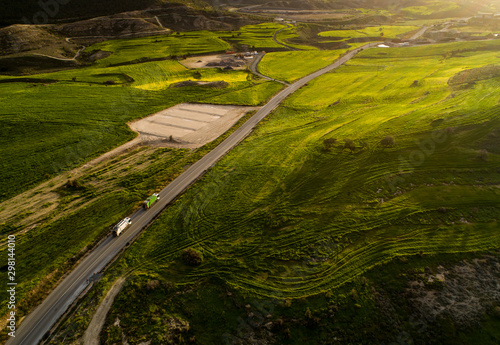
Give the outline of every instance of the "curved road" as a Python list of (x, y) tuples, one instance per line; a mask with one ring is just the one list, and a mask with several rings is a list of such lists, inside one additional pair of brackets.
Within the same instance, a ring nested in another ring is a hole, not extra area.
[(54, 289), (46, 299), (25, 318), (20, 326), (16, 331), (15, 338), (10, 338), (6, 345), (31, 345), (38, 344), (44, 335), (56, 322), (73, 302), (87, 287), (87, 280), (96, 272), (100, 271), (137, 235), (162, 212), (165, 207), (176, 198), (219, 160), (251, 133), (255, 126), (270, 113), (286, 98), (312, 80), (337, 68), (352, 58), (362, 50), (376, 46), (379, 43), (371, 43), (357, 49), (340, 58), (332, 64), (308, 76), (301, 79), (283, 90), (275, 96), (253, 116), (218, 146), (190, 167), (160, 192), (160, 200), (149, 210), (140, 209), (132, 215), (132, 225), (119, 237), (109, 236), (91, 252), (81, 260), (80, 264)]
[(265, 53), (258, 53), (260, 54), (256, 55), (249, 67), (249, 68), (252, 73), (257, 75), (267, 80), (271, 81), (275, 81), (283, 84), (288, 86), (290, 84), (280, 80), (274, 79), (265, 75), (261, 74), (258, 70), (258, 66), (260, 62), (265, 55)]

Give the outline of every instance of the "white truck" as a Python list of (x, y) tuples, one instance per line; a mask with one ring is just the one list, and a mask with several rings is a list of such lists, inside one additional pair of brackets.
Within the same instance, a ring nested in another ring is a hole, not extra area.
[(115, 225), (113, 229), (113, 233), (116, 238), (118, 236), (132, 223), (130, 218), (128, 217), (122, 220), (117, 224)]

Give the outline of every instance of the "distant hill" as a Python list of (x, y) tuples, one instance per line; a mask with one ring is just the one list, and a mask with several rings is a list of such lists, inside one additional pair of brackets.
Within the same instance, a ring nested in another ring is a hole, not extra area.
[(474, 14), (479, 11), (491, 12), (495, 3), (483, 2), (478, 2), (474, 0), (240, 0), (236, 1), (228, 0), (205, 0), (213, 6), (224, 6), (235, 7), (244, 10), (241, 12), (256, 13), (263, 11), (298, 10), (329, 10), (370, 9), (387, 10), (393, 15), (403, 15), (410, 18), (423, 18), (432, 19), (465, 16), (469, 16)]
[(157, 5), (161, 2), (157, 0), (44, 0), (40, 2), (48, 5), (40, 7), (39, 0), (0, 0), (0, 26), (6, 26), (14, 24), (28, 24), (26, 20), (33, 24), (40, 24), (55, 23), (63, 21), (72, 21), (91, 18), (99, 16), (108, 15), (129, 11), (146, 9)]

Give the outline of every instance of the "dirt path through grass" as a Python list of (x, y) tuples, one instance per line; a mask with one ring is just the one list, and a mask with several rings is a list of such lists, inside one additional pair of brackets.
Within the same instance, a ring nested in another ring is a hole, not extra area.
[(95, 313), (87, 329), (84, 334), (83, 339), (83, 343), (86, 345), (100, 345), (100, 333), (104, 325), (105, 320), (107, 314), (113, 303), (115, 298), (120, 291), (124, 284), (126, 280), (124, 277), (120, 277), (113, 285)]

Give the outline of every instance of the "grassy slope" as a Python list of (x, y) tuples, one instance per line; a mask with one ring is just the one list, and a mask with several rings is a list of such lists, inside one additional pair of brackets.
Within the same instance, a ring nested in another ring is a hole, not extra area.
[[(82, 250), (107, 234), (111, 226), (128, 214), (149, 194), (168, 183), (187, 167), (207, 153), (229, 133), (225, 133), (221, 138), (196, 150), (186, 150), (164, 149), (151, 150), (146, 154), (139, 152), (128, 153), (114, 159), (103, 167), (99, 166), (85, 175), (79, 177), (81, 188), (74, 190), (62, 188), (57, 191), (62, 197), (58, 200), (58, 206), (53, 213), (33, 230), (17, 237), (17, 266), (18, 273), (17, 298), (21, 301), (18, 306), (21, 315), (31, 308), (36, 300), (40, 298), (38, 294), (51, 286), (81, 253)], [(263, 97), (268, 98), (282, 87), (281, 84), (268, 82), (241, 90), (256, 89), (252, 92), (243, 93), (238, 101), (243, 104), (263, 102)], [(194, 87), (176, 89), (179, 94), (198, 92)], [(221, 91), (217, 90), (212, 95), (214, 100), (218, 100)], [(239, 120), (238, 125), (249, 119), (250, 114)], [(16, 229), (15, 223), (3, 230)], [(0, 252), (6, 255), (6, 249), (4, 245)], [(59, 213), (63, 211), (67, 213), (61, 219)], [(1, 308), (0, 313), (5, 312), (6, 308)], [(34, 289), (35, 294), (27, 294)], [(55, 216), (57, 220), (51, 220)]]
[(370, 37), (379, 37), (383, 32), (383, 38), (394, 38), (402, 34), (418, 29), (418, 27), (414, 26), (383, 26), (379, 27), (367, 27), (363, 29), (359, 30), (341, 30), (325, 31), (318, 34), (321, 37), (335, 37), (347, 39), (349, 38)]
[(122, 63), (132, 61), (143, 58), (168, 58), (172, 56), (179, 56), (193, 54), (200, 54), (220, 51), (224, 51), (230, 48), (228, 43), (218, 38), (218, 32), (198, 31), (192, 32), (184, 32), (167, 36), (151, 36), (140, 38), (121, 40), (112, 40), (92, 45), (86, 49), (86, 51), (99, 50), (114, 52), (108, 57), (99, 61), (97, 65), (106, 65)]
[[(148, 115), (166, 107), (183, 102), (213, 102), (225, 104), (255, 105), (262, 103), (281, 88), (281, 84), (254, 80), (244, 71), (199, 70), (202, 80), (227, 80), (231, 85), (223, 90), (204, 87), (167, 88), (172, 82), (193, 79), (193, 71), (188, 70), (175, 61), (168, 60), (115, 67), (93, 67), (33, 76), (35, 78), (49, 78), (60, 81), (52, 84), (10, 83), (0, 84), (1, 97), (7, 99), (1, 111), (1, 155), (3, 159), (0, 171), (2, 199), (31, 187), (58, 171), (69, 169), (134, 137), (125, 122)], [(54, 212), (32, 231), (18, 237), (18, 299), (23, 300), (27, 293), (41, 282), (46, 275), (58, 269), (58, 273), (45, 280), (48, 287), (71, 262), (71, 258), (106, 233), (111, 225), (130, 212), (133, 207), (149, 193), (164, 185), (187, 166), (210, 150), (209, 146), (191, 152), (184, 150), (160, 150), (151, 157), (151, 166), (128, 165), (110, 176), (101, 176), (107, 169), (82, 177), (83, 188), (70, 192), (62, 189)], [(16, 219), (11, 219), (7, 224), (2, 221), (2, 237), (6, 236), (8, 232), (18, 230)], [(118, 85), (106, 86), (101, 83), (106, 80), (114, 80)], [(20, 307), (25, 311), (35, 301), (31, 300)], [(124, 84), (131, 77), (136, 81), (129, 85)], [(22, 218), (30, 214), (19, 214), (15, 217)], [(63, 218), (58, 217), (62, 211), (67, 212)], [(5, 254), (5, 247), (0, 252)]]
[[(401, 336), (391, 323), (385, 324), (386, 312), (408, 318), (404, 293), (407, 273), (416, 274), (444, 262), (459, 260), (468, 253), (499, 247), (498, 141), (499, 113), (498, 77), (468, 85), (475, 74), (466, 75), (462, 85), (448, 86), (448, 79), (460, 71), (495, 63), (498, 42), (489, 43), (445, 44), (439, 46), (367, 51), (344, 67), (312, 82), (292, 97), (263, 125), (172, 206), (128, 251), (74, 318), (68, 320), (61, 338), (75, 339), (88, 322), (88, 314), (103, 291), (109, 277), (135, 272), (111, 309), (102, 337), (107, 343), (119, 341), (122, 330), (131, 343), (151, 340), (159, 345), (170, 332), (166, 321), (173, 317), (190, 321), (190, 330), (182, 337), (196, 336), (196, 343), (209, 344), (230, 340), (258, 339), (268, 318), (259, 318), (271, 313), (277, 343), (296, 344), (325, 341), (336, 335), (341, 343), (377, 343)], [(454, 337), (447, 333), (435, 339), (476, 344), (496, 344), (498, 319), (486, 318), (479, 334), (467, 329), (456, 330)], [(339, 148), (326, 152), (322, 150), (321, 140), (329, 137), (355, 139), (358, 150), (353, 154)], [(192, 246), (204, 252), (205, 261), (199, 268), (184, 266), (179, 259), (181, 249)], [(371, 284), (391, 298), (395, 309), (379, 310)], [(489, 47), (484, 51), (462, 53), (462, 57), (444, 59), (452, 50)], [(396, 147), (382, 149), (378, 141), (386, 135), (396, 136)], [(399, 162), (424, 154), (424, 160), (410, 169)], [(309, 308), (321, 325), (312, 328), (304, 315)], [(479, 160), (477, 152), (485, 148), (490, 152), (487, 161)], [(427, 146), (433, 137), (435, 147), (419, 148), (423, 140)], [(276, 327), (277, 318), (285, 321), (283, 327)], [(399, 258), (387, 265), (380, 266), (392, 258)], [(286, 301), (282, 298), (310, 296)], [(361, 280), (354, 277), (369, 271)], [(112, 326), (119, 317), (121, 326)], [(367, 146), (360, 150), (362, 140)]]
[(449, 1), (426, 1), (423, 5), (417, 6), (411, 6), (403, 8), (402, 11), (405, 15), (414, 16), (427, 16), (443, 12), (454, 10), (459, 8), (459, 5), (457, 3)]
[[(119, 52), (93, 66), (85, 68), (31, 76), (35, 78), (51, 79), (60, 81), (52, 84), (8, 83), (0, 84), (0, 98), (9, 100), (0, 111), (1, 133), (1, 154), (4, 159), (0, 169), (0, 200), (4, 200), (42, 181), (61, 170), (69, 169), (134, 137), (125, 122), (148, 115), (161, 109), (181, 102), (201, 100), (254, 85), (246, 71), (221, 71), (216, 69), (200, 70), (202, 81), (226, 80), (231, 87), (223, 91), (203, 88), (184, 90), (167, 89), (170, 84), (189, 79), (193, 80), (193, 71), (188, 70), (176, 61), (169, 60), (105, 68), (110, 62), (131, 61), (140, 57), (154, 57), (164, 53), (155, 49), (157, 44), (151, 43), (152, 38), (137, 39), (109, 41), (106, 45)], [(217, 38), (205, 42), (206, 32), (181, 33), (181, 38), (173, 38), (177, 46), (168, 48), (190, 53), (216, 51), (229, 46)], [(252, 105), (272, 95), (258, 92), (249, 96), (247, 104)], [(121, 85), (106, 86), (101, 83), (110, 79)], [(129, 77), (135, 79), (130, 88), (125, 85)], [(236, 102), (241, 105), (246, 103), (244, 96)], [(132, 48), (137, 44), (139, 48), (137, 52)], [(262, 92), (274, 90), (261, 89)], [(1, 79), (10, 79), (4, 75)]]
[(217, 52), (221, 52), (235, 48), (240, 48), (244, 45), (255, 49), (278, 48), (284, 48), (273, 40), (274, 33), (284, 27), (283, 25), (274, 23), (262, 23), (264, 24), (249, 25), (241, 27), (238, 31), (227, 32), (227, 31), (218, 32), (200, 31), (176, 33), (169, 35), (163, 35), (123, 40), (112, 40), (92, 45), (85, 50), (88, 52), (99, 50), (113, 52), (110, 56), (97, 62), (97, 66), (106, 66), (134, 61), (145, 58), (152, 59), (156, 59), (167, 58), (192, 54), (203, 54)]
[[(141, 270), (149, 269), (184, 283), (215, 274), (232, 286), (272, 297), (299, 297), (317, 293), (342, 284), (367, 270), (396, 256), (424, 253), (464, 252), (496, 248), (500, 245), (498, 226), (498, 152), (493, 143), (496, 139), (494, 131), (500, 124), (498, 102), (498, 78), (479, 82), (472, 88), (453, 90), (447, 85), (448, 79), (463, 69), (486, 65), (496, 61), (496, 43), (492, 43), (491, 50), (469, 54), (468, 58), (460, 57), (442, 60), (443, 53), (468, 45), (457, 44), (392, 50), (372, 49), (339, 70), (312, 82), (286, 102), (268, 122), (224, 159), (152, 226), (127, 253), (124, 262)], [(202, 266), (186, 274), (176, 274), (175, 266), (169, 269), (166, 263), (178, 257), (181, 250), (190, 246), (202, 250), (207, 260)], [(358, 149), (354, 154), (337, 148), (330, 152), (322, 152), (321, 141), (328, 137), (354, 139)], [(433, 130), (454, 128), (435, 137), (434, 148), (419, 149), (419, 143), (431, 140)], [(383, 149), (378, 143), (386, 134), (395, 136), (397, 144), (395, 148)], [(314, 254), (319, 240), (334, 244)], [(489, 149), (489, 158), (485, 161), (478, 159), (478, 151)], [(423, 160), (410, 166), (400, 164), (400, 159), (417, 160)], [(308, 261), (314, 255), (321, 257), (320, 261)], [(419, 80), (419, 87), (412, 86), (414, 80)], [(476, 47), (490, 43), (475, 43)]]
[(203, 103), (217, 104), (246, 105), (254, 105), (252, 106), (262, 105), (269, 96), (275, 94), (283, 88), (283, 84), (276, 82), (265, 82), (230, 92), (226, 92), (222, 94), (202, 100)]
[(285, 27), (284, 25), (273, 23), (265, 23), (261, 24), (243, 26), (238, 31), (222, 33), (217, 34), (238, 48), (245, 45), (253, 49), (258, 49), (258, 50), (270, 48), (284, 48), (280, 44), (276, 43), (273, 38), (275, 32)]
[(259, 65), (259, 72), (274, 79), (292, 82), (330, 64), (348, 50), (346, 49), (338, 49), (340, 50), (324, 51), (301, 51), (275, 52), (266, 54)]
[(295, 44), (290, 42), (290, 39), (299, 37), (298, 30), (299, 32), (300, 28), (296, 26), (291, 26), (286, 29), (282, 31), (277, 34), (277, 40), (282, 43), (295, 48), (305, 50), (317, 50), (318, 48), (312, 46), (306, 45)]

